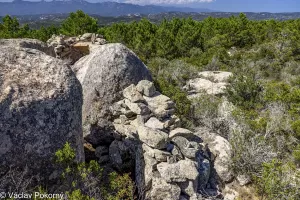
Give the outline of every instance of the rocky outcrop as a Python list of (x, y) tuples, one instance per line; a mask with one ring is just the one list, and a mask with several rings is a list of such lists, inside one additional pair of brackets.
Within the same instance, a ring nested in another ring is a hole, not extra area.
[(48, 46), (53, 48), (55, 53), (56, 58), (65, 59), (69, 60), (71, 64), (75, 63), (78, 60), (85, 55), (89, 54), (92, 50), (96, 48), (100, 45), (106, 44), (106, 40), (101, 35), (93, 33), (86, 33), (82, 35), (80, 35), (77, 37), (70, 37), (63, 35), (52, 35), (52, 36), (47, 42)]
[[(123, 99), (113, 104), (110, 108), (114, 116), (115, 135), (119, 135), (119, 144), (123, 143), (128, 148), (123, 148), (126, 152), (129, 148), (131, 153), (135, 158), (135, 169), (136, 181), (139, 192), (145, 199), (167, 199), (178, 200), (182, 198), (180, 194), (184, 194), (188, 199), (193, 196), (201, 197), (200, 191), (205, 188), (210, 176), (210, 161), (206, 158), (201, 142), (202, 140), (191, 131), (180, 127), (180, 120), (174, 115), (175, 109), (175, 105), (173, 101), (166, 96), (159, 93), (155, 88), (152, 82), (144, 80), (135, 85), (134, 83), (123, 90)], [(111, 162), (118, 160), (119, 164), (124, 163), (122, 156), (118, 156), (117, 159), (112, 159)], [(120, 152), (111, 156), (121, 155)], [(116, 146), (112, 143), (111, 146)]]
[(55, 52), (53, 47), (50, 47), (45, 43), (35, 39), (1, 39), (0, 42), (0, 46), (10, 46), (16, 48), (20, 48), (35, 49), (45, 53), (45, 54), (55, 57)]
[(232, 149), (230, 144), (227, 140), (220, 136), (214, 133), (209, 132), (201, 130), (198, 131), (194, 133), (203, 139), (204, 146), (206, 144), (212, 154), (210, 159), (214, 161), (214, 167), (218, 175), (222, 182), (226, 183), (231, 181), (234, 177), (233, 175), (233, 171), (231, 169), (231, 165)]
[[(82, 58), (72, 67), (82, 85), (83, 91), (83, 126), (85, 139), (89, 142), (94, 145), (110, 144), (114, 139), (112, 136), (113, 129), (112, 124), (113, 119), (112, 114), (109, 108), (113, 103), (121, 99), (123, 90), (128, 86), (132, 84), (136, 84), (141, 80), (152, 80), (151, 75), (147, 68), (137, 56), (130, 50), (122, 44), (106, 44), (97, 47), (88, 55)], [(128, 100), (119, 104), (114, 106), (120, 107), (124, 103), (132, 107), (132, 111), (125, 113), (125, 116), (130, 118), (131, 115), (135, 115), (138, 113), (151, 112), (144, 108), (140, 102), (144, 101), (133, 95), (131, 100), (136, 99), (132, 102)], [(129, 88), (127, 92), (131, 92)], [(127, 127), (129, 132), (130, 127)], [(120, 129), (124, 129), (121, 126)]]
[(232, 77), (232, 72), (214, 71), (204, 71), (198, 73), (199, 78), (192, 79), (188, 81), (186, 86), (184, 88), (188, 93), (189, 94), (189, 98), (194, 98), (201, 97), (202, 94), (220, 95), (224, 94), (225, 89), (228, 84), (228, 80), (231, 75)]
[[(81, 110), (82, 104), (82, 90), (79, 82), (70, 68), (61, 61), (42, 52), (36, 49), (44, 48), (43, 44), (34, 40), (0, 40), (1, 47), (0, 54), (0, 142), (0, 161), (1, 171), (10, 167), (23, 167), (28, 166), (31, 173), (39, 174), (42, 180), (47, 179), (54, 170), (53, 156), (58, 149), (62, 148), (65, 143), (69, 142), (76, 151), (77, 161), (84, 161), (83, 147)], [(17, 43), (21, 45), (18, 47), (12, 47)], [(32, 49), (21, 47), (32, 47)]]

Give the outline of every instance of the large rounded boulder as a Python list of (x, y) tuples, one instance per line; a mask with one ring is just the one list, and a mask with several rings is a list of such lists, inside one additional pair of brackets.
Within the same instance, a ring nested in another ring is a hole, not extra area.
[(150, 72), (140, 59), (130, 50), (126, 46), (116, 43), (118, 44), (108, 44), (102, 45), (96, 48), (88, 55), (82, 58), (74, 64), (73, 69), (76, 73), (76, 75), (82, 85), (83, 91), (83, 126), (85, 139), (93, 145), (101, 145), (101, 143), (111, 143), (114, 139), (111, 135), (113, 130), (112, 121), (112, 115), (109, 108), (113, 103), (121, 99), (123, 89), (132, 84), (136, 84), (141, 80), (152, 80)]
[(24, 48), (35, 49), (43, 52), (48, 55), (55, 57), (55, 52), (53, 47), (49, 46), (45, 43), (36, 39), (1, 39), (0, 42), (0, 46), (8, 46), (20, 48)]
[[(0, 157), (0, 168), (2, 173), (7, 168), (29, 167), (32, 173), (41, 175), (41, 178), (48, 178), (55, 170), (54, 156), (56, 151), (62, 148), (65, 143), (69, 142), (76, 151), (77, 161), (84, 161), (82, 130), (82, 120), (81, 116), (82, 108), (82, 91), (80, 83), (70, 68), (61, 61), (38, 50), (18, 47), (16, 48), (11, 45), (2, 45), (0, 51)], [(6, 39), (5, 43), (10, 43)]]

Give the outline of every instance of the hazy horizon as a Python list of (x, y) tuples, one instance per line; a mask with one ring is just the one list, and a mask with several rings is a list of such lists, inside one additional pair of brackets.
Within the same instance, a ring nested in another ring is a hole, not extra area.
[[(129, 3), (141, 5), (147, 5), (170, 6), (183, 7), (200, 8), (209, 9), (217, 11), (226, 12), (270, 12), (274, 13), (283, 12), (300, 12), (300, 7), (299, 0), (283, 0), (285, 1), (277, 0), (264, 0), (263, 2), (259, 0), (253, 0), (246, 2), (242, 2), (239, 0), (116, 0), (111, 2), (125, 3)], [(107, 2), (107, 0), (88, 0), (86, 1), (94, 3), (99, 2)], [(0, 0), (0, 2), (12, 2), (12, 0)], [(29, 0), (32, 1), (41, 1), (39, 0)]]

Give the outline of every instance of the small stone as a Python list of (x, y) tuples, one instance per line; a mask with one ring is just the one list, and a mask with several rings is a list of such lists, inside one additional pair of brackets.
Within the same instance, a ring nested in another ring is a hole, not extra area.
[(199, 174), (198, 173), (197, 166), (196, 162), (189, 160), (181, 160), (176, 163), (170, 164), (166, 162), (159, 163), (157, 166), (157, 168), (162, 178), (166, 180), (168, 182), (184, 182), (188, 180), (195, 180), (197, 179)]
[(174, 128), (180, 127), (181, 125), (181, 124), (177, 122), (180, 122), (180, 119), (175, 115), (173, 115), (169, 117), (162, 120), (162, 121), (164, 124), (164, 128), (171, 128), (169, 127), (173, 125), (177, 126)]
[(131, 84), (131, 85), (124, 89), (123, 92), (123, 96), (129, 100), (131, 101), (129, 102), (136, 103), (143, 102), (145, 101), (143, 97), (140, 93), (136, 88), (134, 84)]
[(85, 42), (79, 42), (73, 45), (74, 50), (75, 48), (78, 52), (79, 51), (85, 55), (89, 54), (90, 52), (90, 44)]
[(94, 33), (84, 33), (80, 38), (81, 41), (86, 41), (91, 39), (93, 34)]
[(236, 178), (241, 186), (247, 185), (247, 184), (251, 183), (251, 177), (247, 175), (238, 175)]
[(168, 141), (168, 134), (162, 131), (149, 128), (149, 127), (144, 126), (140, 126), (139, 128), (138, 126), (138, 134), (140, 141), (141, 141), (151, 147), (159, 149), (163, 149), (165, 148)]
[(146, 115), (150, 113), (150, 110), (149, 109), (145, 104), (141, 103), (133, 103), (131, 102), (127, 99), (125, 99), (125, 103), (131, 111), (139, 115)]
[(153, 180), (152, 187), (150, 194), (150, 199), (157, 200), (178, 200), (181, 192), (180, 187), (175, 184), (169, 183), (168, 184), (165, 180), (158, 178), (156, 178)]
[(157, 160), (145, 153), (143, 154), (145, 165), (144, 171), (145, 179), (145, 184), (146, 188), (147, 188), (151, 187), (151, 183), (154, 176), (154, 171), (156, 170)]
[(181, 136), (187, 138), (193, 137), (194, 136), (193, 132), (187, 129), (181, 128), (177, 128), (171, 131), (170, 132), (169, 137), (172, 138), (177, 136)]
[(174, 148), (172, 150), (172, 152), (171, 152), (176, 161), (181, 160), (185, 159), (184, 158), (184, 157), (181, 152), (179, 148), (178, 147), (174, 145)]
[(137, 115), (135, 119), (130, 122), (130, 125), (134, 126), (136, 129), (141, 126), (144, 126), (145, 125), (143, 117), (141, 115)]
[(150, 147), (145, 144), (143, 144), (142, 147), (145, 152), (145, 154), (146, 154), (156, 159), (157, 161), (162, 162), (167, 162), (168, 157), (172, 156), (171, 155), (171, 153), (169, 152), (156, 149), (154, 149)]
[(152, 117), (145, 123), (145, 127), (146, 126), (150, 128), (155, 129), (164, 130), (164, 123), (157, 119), (158, 118)]
[(100, 146), (96, 148), (95, 152), (95, 156), (98, 158), (100, 158), (104, 155), (108, 155), (109, 151), (108, 147), (106, 146)]
[(161, 107), (159, 108), (158, 108), (154, 110), (151, 111), (155, 114), (155, 116), (161, 119), (163, 119), (167, 117), (169, 117), (175, 113), (175, 109), (166, 109), (168, 110), (162, 109)]
[(149, 108), (153, 113), (153, 114), (159, 118), (165, 118), (169, 117), (175, 113), (175, 108), (174, 110), (175, 104), (169, 97), (168, 97), (159, 93), (160, 92), (156, 92), (152, 97), (143, 96), (147, 103)]
[(153, 83), (154, 82), (151, 82), (147, 80), (141, 80), (137, 85), (136, 87), (138, 91), (145, 95), (145, 96), (150, 97), (154, 95), (156, 91), (156, 89)]
[(131, 137), (129, 138), (133, 138), (137, 137), (137, 130), (134, 126), (130, 125), (116, 124), (114, 124), (114, 126), (117, 132), (124, 136)]
[(123, 160), (123, 156), (121, 155), (128, 154), (129, 154), (129, 147), (122, 141), (114, 140), (109, 147), (109, 155), (110, 161), (115, 168), (120, 169), (128, 163), (126, 162), (131, 162), (131, 159), (130, 161), (126, 160)]
[(209, 132), (204, 129), (198, 131), (194, 133), (198, 136), (203, 140), (203, 144), (207, 146), (212, 155), (211, 159), (214, 159), (214, 167), (218, 175), (222, 181), (226, 183), (231, 181), (234, 177), (233, 171), (232, 170), (231, 165), (232, 159), (231, 161), (232, 153), (232, 148), (229, 142), (224, 138), (220, 136), (215, 133)]
[(189, 196), (191, 196), (197, 192), (198, 185), (198, 181), (196, 180), (192, 181), (188, 180), (189, 181), (183, 182), (177, 183), (177, 184), (181, 189), (181, 191), (185, 194)]
[(122, 114), (125, 114), (126, 109), (125, 108), (127, 107), (124, 100), (120, 100), (122, 101), (119, 101), (111, 105), (109, 108), (113, 115), (114, 116), (118, 116)]
[(193, 159), (196, 157), (199, 152), (201, 148), (201, 146), (196, 142), (191, 142), (186, 139), (186, 138), (179, 136), (172, 138), (172, 142), (173, 142), (177, 145), (184, 156), (188, 158)]
[(121, 124), (126, 125), (130, 124), (130, 122), (128, 118), (124, 115), (120, 115), (119, 118), (115, 119), (114, 122), (116, 124)]
[(56, 53), (61, 53), (63, 50), (64, 46), (63, 45), (59, 45), (54, 48), (54, 49)]
[(98, 161), (99, 164), (108, 163), (109, 161), (109, 155), (103, 155), (105, 156), (101, 156)]

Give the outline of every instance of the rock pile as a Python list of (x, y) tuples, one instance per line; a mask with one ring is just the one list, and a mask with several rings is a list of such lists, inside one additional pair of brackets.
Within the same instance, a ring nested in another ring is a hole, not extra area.
[(85, 55), (89, 54), (92, 49), (100, 45), (106, 44), (106, 40), (104, 39), (102, 35), (97, 34), (93, 33), (86, 33), (82, 35), (77, 37), (68, 37), (64, 35), (52, 35), (52, 36), (47, 42), (48, 46), (54, 48), (55, 54), (57, 58), (65, 59), (69, 59), (71, 60), (71, 64), (76, 62), (78, 60)]
[(197, 193), (207, 185), (210, 175), (210, 161), (206, 158), (204, 150), (201, 144), (201, 139), (189, 130), (179, 127), (181, 126), (179, 118), (174, 114), (175, 110), (175, 105), (173, 101), (166, 96), (159, 93), (152, 82), (146, 80), (142, 80), (136, 85), (132, 84), (123, 90), (123, 99), (117, 102), (110, 107), (115, 119), (113, 123), (117, 134), (121, 137), (110, 146), (109, 152), (111, 159), (117, 165), (122, 165), (122, 157), (118, 151), (112, 151), (112, 147), (118, 143), (119, 151), (124, 144), (123, 149), (130, 148), (135, 152), (136, 180), (140, 194), (144, 194), (144, 199), (153, 199), (157, 200), (164, 199), (174, 200), (178, 199), (197, 199), (201, 195)]
[(188, 81), (187, 85), (183, 88), (188, 92), (190, 98), (195, 98), (200, 97), (203, 93), (205, 94), (220, 95), (224, 94), (224, 90), (227, 86), (229, 77), (232, 76), (232, 72), (216, 71), (204, 71), (198, 73), (199, 78), (192, 79)]

